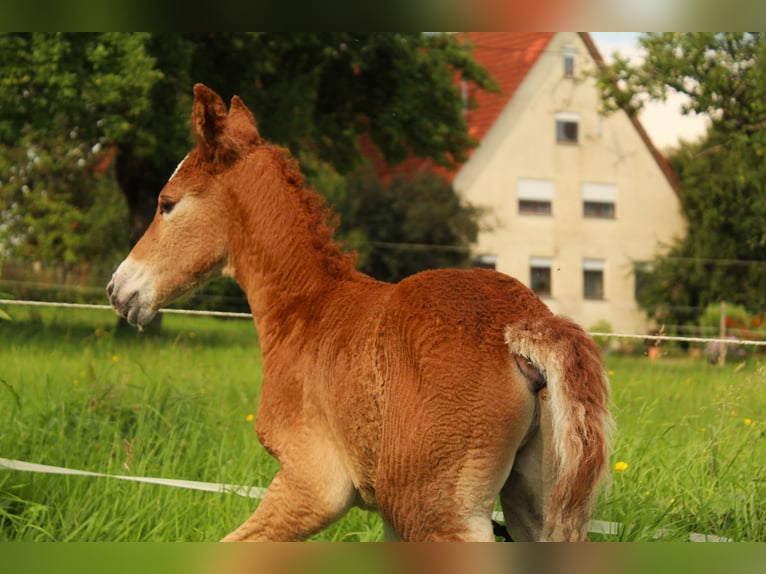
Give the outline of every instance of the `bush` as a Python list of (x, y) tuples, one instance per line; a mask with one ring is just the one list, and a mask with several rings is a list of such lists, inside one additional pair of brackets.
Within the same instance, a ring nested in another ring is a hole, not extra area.
[[(742, 306), (731, 304), (726, 304), (725, 335), (727, 339), (761, 340), (766, 338), (766, 326), (764, 322), (764, 313), (756, 314), (751, 314)], [(710, 304), (705, 310), (699, 321), (699, 325), (703, 334), (709, 336), (717, 336), (719, 333), (721, 317), (721, 304)], [(726, 349), (727, 355), (741, 360), (746, 356), (749, 349), (755, 349), (753, 347), (729, 344)], [(715, 363), (720, 355), (723, 345), (719, 343), (712, 342), (706, 345), (705, 353), (711, 363)]]
[[(602, 319), (589, 328), (589, 332), (602, 333), (612, 333), (612, 325), (606, 320)], [(597, 345), (604, 351), (608, 350), (610, 346), (610, 337), (600, 336), (591, 337)]]

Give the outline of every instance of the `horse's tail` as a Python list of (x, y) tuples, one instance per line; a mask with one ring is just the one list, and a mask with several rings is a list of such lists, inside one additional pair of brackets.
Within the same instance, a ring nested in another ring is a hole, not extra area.
[[(609, 436), (613, 422), (608, 408), (610, 389), (602, 362), (600, 349), (579, 326), (569, 320), (554, 316), (519, 322), (507, 327), (505, 333), (507, 343), (512, 354), (526, 359), (542, 376), (536, 388), (540, 409), (548, 408), (551, 424), (550, 437), (543, 436), (544, 443), (551, 440), (554, 457), (552, 484), (543, 523), (543, 538), (550, 540), (581, 540), (587, 538), (587, 529), (591, 511), (600, 482), (608, 476)], [(522, 367), (527, 361), (516, 361)]]

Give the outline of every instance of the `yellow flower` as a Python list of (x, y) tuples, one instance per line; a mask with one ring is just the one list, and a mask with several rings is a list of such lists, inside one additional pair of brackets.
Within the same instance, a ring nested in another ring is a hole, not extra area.
[(749, 418), (745, 418), (744, 420), (744, 424), (748, 426), (752, 424), (752, 420)]
[(119, 357), (117, 355), (113, 355), (111, 358), (111, 359), (113, 362), (117, 362), (119, 361)]
[(669, 505), (671, 505), (675, 504), (676, 500), (676, 498), (671, 498), (669, 502)]
[(650, 496), (651, 492), (650, 490), (646, 490), (645, 492), (645, 496), (648, 497)]
[(608, 372), (608, 376), (611, 377), (613, 377), (615, 373), (613, 370), (609, 370)]
[(72, 383), (74, 386), (78, 386), (79, 385), (79, 381), (76, 379), (74, 379)]
[(246, 417), (246, 421), (248, 422), (252, 422), (254, 419), (255, 418), (253, 414), (248, 414)]
[(626, 462), (620, 461), (615, 464), (615, 470), (619, 472), (623, 472), (623, 471), (627, 470), (629, 465)]

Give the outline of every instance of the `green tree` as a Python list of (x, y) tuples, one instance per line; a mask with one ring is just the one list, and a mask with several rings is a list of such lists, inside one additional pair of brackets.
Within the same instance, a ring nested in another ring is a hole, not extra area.
[(55, 34), (29, 33), (0, 35), (0, 229), (0, 238), (6, 246), (17, 246), (18, 254), (36, 259), (61, 263), (105, 259), (109, 248), (124, 249), (126, 241), (115, 238), (111, 230), (122, 230), (119, 196), (107, 197), (117, 189), (92, 171), (104, 158), (104, 149), (114, 150), (115, 142), (136, 140), (142, 136), (134, 131), (134, 122), (151, 110), (151, 88), (161, 76), (146, 49), (147, 34)]
[(349, 179), (347, 201), (342, 208), (341, 230), (348, 232), (343, 227), (343, 221), (350, 220), (363, 237), (360, 248), (363, 259), (360, 264), (361, 269), (376, 278), (394, 282), (422, 270), (441, 267), (466, 267), (472, 265), (468, 246), (477, 239), (479, 210), (462, 202), (450, 183), (443, 178), (430, 172), (423, 172), (410, 177), (398, 176), (388, 185), (384, 185), (372, 169), (364, 169)]
[(108, 170), (109, 156), (66, 138), (51, 139), (38, 143), (23, 138), (19, 145), (5, 151), (2, 157), (9, 163), (2, 170), (6, 177), (0, 188), (0, 202), (5, 206), (0, 227), (0, 245), (14, 245), (13, 255), (21, 259), (61, 264), (70, 269), (108, 262), (115, 251), (128, 248), (126, 206), (119, 200), (119, 191)]
[(344, 173), (359, 163), (358, 137), (367, 132), (388, 160), (395, 163), (410, 153), (430, 157), (445, 165), (462, 160), (473, 144), (462, 116), (460, 96), (452, 78), (457, 73), (487, 89), (494, 85), (486, 72), (473, 60), (469, 47), (451, 35), (345, 33), (111, 34), (8, 34), (0, 36), (0, 142), (13, 147), (23, 134), (38, 142), (68, 134), (88, 147), (100, 143), (116, 151), (116, 177), (129, 208), (132, 241), (140, 236), (153, 215), (157, 192), (191, 145), (188, 124), (192, 82), (203, 81), (227, 98), (236, 93), (242, 96), (259, 119), (261, 131), (267, 139), (286, 145), (299, 157), (309, 153)]
[(625, 108), (629, 113), (637, 113), (647, 101), (666, 98), (673, 91), (688, 96), (683, 113), (707, 115), (711, 125), (705, 137), (697, 143), (685, 143), (668, 157), (681, 182), (681, 202), (688, 224), (687, 236), (668, 247), (667, 252), (655, 260), (654, 271), (647, 276), (639, 302), (659, 319), (673, 323), (693, 323), (708, 304), (724, 300), (742, 305), (754, 311), (766, 308), (766, 188), (766, 164), (766, 35), (759, 33), (651, 33), (640, 36), (640, 44), (647, 51), (643, 64), (633, 65), (621, 57), (601, 72), (599, 80), (607, 109)]

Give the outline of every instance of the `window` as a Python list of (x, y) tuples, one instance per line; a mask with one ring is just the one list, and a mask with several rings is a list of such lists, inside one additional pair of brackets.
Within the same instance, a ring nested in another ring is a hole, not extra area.
[(579, 114), (572, 112), (560, 112), (556, 114), (556, 141), (559, 143), (578, 143), (579, 119)]
[(584, 259), (583, 264), (583, 273), (584, 299), (599, 300), (604, 299), (604, 272), (605, 264), (604, 260), (598, 259)]
[(519, 214), (526, 215), (552, 215), (553, 182), (548, 180), (526, 179), (517, 179), (517, 190), (518, 210)]
[(479, 268), (495, 270), (496, 268), (497, 256), (484, 254), (485, 255), (479, 255), (474, 257), (473, 260), (474, 265)]
[(519, 201), (519, 213), (531, 215), (551, 215), (551, 201), (519, 200)]
[(583, 217), (590, 218), (613, 219), (616, 217), (616, 208), (617, 190), (616, 186), (612, 184), (590, 183), (584, 183), (582, 187), (583, 209)]
[(563, 63), (563, 74), (565, 78), (574, 78), (575, 72), (575, 58), (576, 52), (575, 48), (570, 46), (565, 46), (562, 51)]
[(613, 203), (600, 202), (584, 201), (584, 217), (594, 218), (615, 219), (615, 207)]
[(468, 82), (464, 79), (461, 79), (461, 91), (462, 113), (466, 114), (469, 108), (468, 86)]
[(563, 61), (564, 78), (574, 78), (574, 56), (570, 54), (564, 54)]
[(533, 292), (540, 296), (550, 296), (552, 292), (551, 269), (552, 258), (547, 257), (530, 257), (530, 287)]

